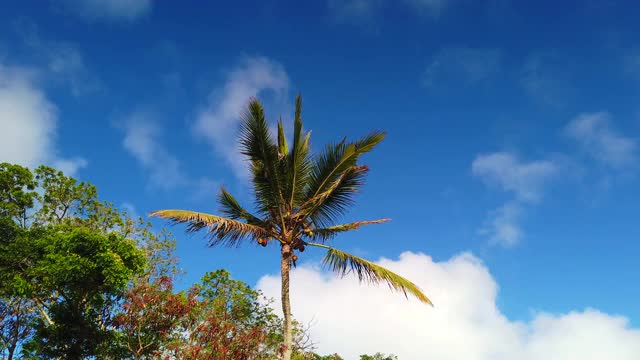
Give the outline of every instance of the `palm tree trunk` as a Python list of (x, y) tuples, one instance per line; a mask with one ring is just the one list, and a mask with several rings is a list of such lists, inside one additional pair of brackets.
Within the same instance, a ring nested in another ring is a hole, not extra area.
[(290, 262), (291, 250), (288, 244), (287, 245), (282, 246), (281, 273), (281, 279), (282, 283), (281, 292), (281, 299), (284, 318), (283, 330), (284, 340), (283, 360), (290, 360), (292, 353), (292, 328), (291, 309), (289, 296), (290, 274)]

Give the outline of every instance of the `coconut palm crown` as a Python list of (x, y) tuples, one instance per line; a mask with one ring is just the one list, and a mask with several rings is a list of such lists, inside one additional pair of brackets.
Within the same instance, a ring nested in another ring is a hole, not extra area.
[(337, 235), (367, 225), (384, 223), (390, 219), (361, 221), (343, 224), (335, 224), (353, 202), (355, 195), (363, 185), (369, 167), (358, 163), (360, 156), (370, 151), (384, 139), (386, 133), (375, 131), (358, 140), (350, 142), (345, 139), (338, 143), (327, 145), (321, 153), (314, 156), (309, 151), (310, 132), (304, 133), (301, 115), (302, 103), (300, 95), (296, 98), (292, 144), (288, 144), (281, 119), (278, 123), (276, 140), (271, 134), (261, 103), (256, 99), (251, 99), (241, 115), (242, 124), (239, 138), (241, 152), (249, 161), (255, 202), (253, 214), (244, 207), (223, 187), (219, 193), (220, 215), (207, 214), (188, 210), (159, 210), (150, 215), (170, 220), (174, 223), (185, 223), (189, 232), (206, 231), (210, 247), (220, 245), (237, 246), (244, 240), (255, 242), (261, 246), (278, 245), (281, 249), (282, 303), (284, 318), (284, 347), (283, 359), (290, 360), (292, 340), (291, 309), (289, 299), (289, 273), (299, 256), (308, 247), (320, 248), (327, 251), (322, 263), (340, 276), (353, 272), (361, 282), (376, 283), (386, 283), (390, 288), (401, 292), (406, 296), (410, 294), (426, 304), (432, 303), (415, 284), (383, 267), (327, 245)]

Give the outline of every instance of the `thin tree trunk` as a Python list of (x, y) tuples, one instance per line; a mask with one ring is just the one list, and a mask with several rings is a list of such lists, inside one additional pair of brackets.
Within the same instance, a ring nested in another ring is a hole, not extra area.
[(290, 274), (290, 262), (291, 250), (288, 244), (282, 247), (281, 272), (281, 278), (282, 282), (281, 295), (282, 308), (284, 317), (283, 331), (284, 337), (284, 343), (283, 360), (290, 360), (292, 353), (292, 328), (291, 309), (289, 296)]

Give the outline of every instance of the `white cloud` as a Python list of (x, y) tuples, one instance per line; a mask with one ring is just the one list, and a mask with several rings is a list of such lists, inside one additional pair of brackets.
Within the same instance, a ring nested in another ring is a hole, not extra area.
[(2, 131), (0, 145), (0, 161), (15, 163), (32, 168), (44, 164), (58, 167), (69, 175), (74, 175), (78, 169), (87, 165), (86, 160), (77, 157), (68, 159), (60, 157), (56, 146), (57, 126), (57, 110), (37, 84), (35, 71), (27, 69), (0, 65), (0, 127)]
[[(435, 303), (435, 307), (431, 308), (413, 299), (407, 300), (399, 294), (390, 292), (384, 285), (378, 286), (359, 285), (353, 277), (338, 279), (311, 266), (303, 265), (293, 270), (291, 284), (293, 316), (304, 323), (314, 322), (311, 333), (320, 353), (339, 353), (347, 359), (356, 359), (362, 353), (391, 352), (404, 360), (592, 360), (612, 359), (621, 360), (636, 360), (640, 358), (640, 330), (631, 328), (627, 319), (590, 309), (563, 314), (538, 313), (530, 322), (511, 321), (497, 306), (498, 285), (486, 267), (474, 256), (466, 253), (442, 262), (436, 262), (427, 255), (404, 252), (398, 260), (381, 259), (378, 263), (391, 269), (413, 281), (426, 292)], [(256, 285), (269, 297), (279, 299), (280, 284), (279, 275), (264, 276)], [(280, 313), (280, 305), (277, 299), (273, 306)]]
[(190, 186), (193, 190), (191, 197), (192, 201), (197, 201), (209, 203), (216, 202), (217, 200), (217, 196), (220, 190), (220, 182), (207, 178), (200, 178), (192, 181)]
[(123, 202), (121, 206), (122, 210), (126, 211), (130, 218), (131, 217), (133, 219), (137, 219), (139, 216), (139, 214), (136, 207), (131, 203), (127, 202)]
[(329, 0), (328, 5), (329, 9), (338, 20), (343, 21), (348, 21), (355, 20), (363, 22), (367, 22), (372, 21), (382, 5), (382, 0)]
[(247, 176), (247, 168), (243, 158), (237, 148), (236, 132), (239, 125), (241, 112), (251, 97), (256, 97), (266, 94), (282, 98), (286, 96), (289, 84), (289, 79), (282, 65), (264, 57), (253, 57), (245, 60), (228, 74), (225, 84), (220, 88), (214, 89), (210, 95), (208, 105), (198, 114), (194, 127), (195, 134), (208, 140), (216, 153), (225, 158), (237, 176), (243, 178)]
[(609, 113), (604, 112), (580, 114), (569, 123), (565, 130), (567, 135), (576, 141), (593, 157), (604, 164), (613, 168), (622, 168), (631, 164), (636, 160), (637, 141), (631, 138), (620, 134), (611, 126)]
[(523, 66), (521, 84), (526, 92), (533, 98), (545, 104), (557, 107), (562, 107), (566, 105), (568, 99), (572, 99), (577, 90), (573, 84), (573, 69), (567, 64), (572, 64), (576, 62), (552, 52), (538, 53), (530, 55), (526, 60)]
[(439, 15), (441, 12), (450, 1), (451, 0), (407, 0), (407, 2), (415, 7), (415, 8), (427, 11), (434, 15)]
[(473, 83), (481, 81), (498, 71), (500, 64), (501, 55), (499, 50), (495, 49), (483, 49), (461, 47), (457, 48), (447, 48), (443, 49), (436, 54), (427, 67), (424, 74), (424, 82), (426, 86), (432, 87), (442, 82), (451, 82), (452, 79), (460, 79), (455, 82)]
[(92, 21), (96, 20), (103, 21), (131, 21), (147, 14), (151, 11), (152, 5), (152, 0), (64, 0), (64, 5), (72, 12), (81, 17)]
[(160, 188), (167, 189), (177, 186), (184, 185), (187, 181), (182, 171), (180, 161), (174, 156), (162, 145), (161, 138), (162, 136), (161, 129), (156, 120), (155, 115), (150, 112), (144, 111), (138, 111), (131, 114), (124, 119), (120, 125), (125, 133), (123, 144), (124, 148), (146, 169), (150, 172), (150, 180), (153, 185)]
[[(191, 192), (190, 201), (205, 201), (210, 202), (215, 200), (218, 189), (218, 183), (206, 177), (196, 178), (191, 177), (185, 170), (182, 163), (163, 143), (163, 129), (156, 114), (150, 111), (140, 110), (130, 114), (117, 124), (124, 132), (122, 144), (124, 148), (148, 173), (148, 178), (151, 186), (158, 189), (167, 190), (179, 187), (188, 188)], [(123, 208), (133, 214), (138, 214), (130, 203), (122, 203)]]
[(51, 164), (52, 167), (61, 171), (67, 175), (73, 175), (77, 173), (81, 169), (88, 165), (88, 161), (83, 158), (79, 157), (74, 157), (67, 159), (55, 159)]
[[(348, 21), (367, 22), (372, 21), (381, 10), (384, 4), (384, 0), (328, 0), (328, 7), (333, 16), (342, 21)], [(405, 4), (420, 13), (424, 13), (433, 17), (439, 16), (451, 0), (404, 0)]]
[(489, 240), (491, 245), (500, 245), (504, 247), (512, 247), (519, 243), (524, 235), (520, 225), (521, 216), (523, 211), (521, 203), (515, 202), (509, 202), (491, 213), (485, 223), (484, 227), (480, 229), (480, 234), (489, 235)]
[(556, 162), (549, 160), (538, 160), (527, 162), (521, 161), (515, 154), (504, 152), (497, 152), (478, 156), (472, 162), (472, 174), (482, 179), (486, 185), (498, 187), (502, 190), (513, 194), (515, 198), (499, 208), (490, 213), (479, 233), (488, 236), (490, 244), (511, 247), (520, 242), (524, 235), (520, 224), (524, 210), (524, 204), (533, 204), (541, 201), (544, 185), (558, 173), (560, 167)]
[(623, 66), (627, 74), (631, 74), (635, 76), (640, 75), (640, 51), (636, 50), (624, 57)]
[(52, 81), (68, 85), (73, 95), (77, 96), (95, 91), (99, 89), (101, 85), (99, 80), (89, 70), (82, 54), (76, 47), (69, 43), (46, 40), (41, 37), (38, 28), (35, 24), (28, 21), (23, 20), (16, 23), (16, 29), (21, 39), (30, 51), (39, 69)]
[(519, 200), (527, 202), (536, 202), (540, 200), (542, 187), (548, 180), (558, 172), (558, 167), (553, 161), (547, 160), (540, 160), (528, 162), (522, 162), (514, 154), (503, 152), (497, 152), (489, 154), (477, 156), (472, 165), (472, 173), (481, 178), (487, 185), (496, 185), (500, 187), (505, 191), (513, 192)]

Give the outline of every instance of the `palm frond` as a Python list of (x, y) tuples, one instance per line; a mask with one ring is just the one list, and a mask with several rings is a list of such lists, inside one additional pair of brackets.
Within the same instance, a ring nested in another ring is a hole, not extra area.
[(314, 198), (323, 192), (334, 183), (335, 180), (341, 176), (343, 172), (356, 165), (357, 159), (356, 145), (340, 143), (341, 144), (330, 144), (326, 147), (324, 152), (318, 156), (314, 162), (309, 186), (308, 199)]
[(384, 282), (393, 290), (402, 292), (406, 298), (410, 294), (422, 302), (433, 306), (431, 301), (416, 285), (399, 275), (383, 267), (371, 262), (331, 247), (325, 245), (310, 243), (306, 244), (313, 246), (318, 246), (329, 249), (323, 260), (323, 265), (342, 277), (352, 272), (357, 275), (359, 281), (376, 284)]
[(288, 145), (286, 139), (282, 122), (281, 118), (278, 123), (278, 145), (279, 157), (283, 157), (288, 155), (289, 150), (288, 149)]
[(386, 137), (386, 133), (381, 131), (373, 131), (368, 135), (362, 138), (354, 143), (359, 154), (362, 154), (370, 151)]
[(384, 139), (385, 133), (376, 131), (352, 143), (347, 143), (344, 139), (340, 144), (329, 145), (321, 155), (316, 159), (311, 175), (311, 179), (308, 190), (307, 199), (312, 199), (327, 191), (342, 177), (351, 169), (356, 166), (359, 156), (371, 150)]
[(227, 217), (234, 220), (238, 220), (240, 219), (245, 220), (248, 224), (260, 226), (264, 226), (264, 222), (243, 208), (235, 198), (223, 187), (222, 187), (218, 197), (218, 201), (221, 206), (221, 213)]
[(337, 218), (346, 212), (347, 208), (353, 204), (355, 196), (364, 184), (364, 179), (368, 171), (368, 166), (353, 166), (342, 174), (340, 178), (335, 181), (329, 189), (313, 198), (307, 200), (300, 208), (299, 213), (306, 218), (310, 218), (316, 227), (324, 227), (335, 222)]
[(392, 219), (379, 219), (377, 220), (359, 221), (350, 223), (331, 226), (324, 228), (317, 228), (312, 230), (313, 235), (309, 236), (315, 240), (320, 240), (324, 242), (333, 238), (339, 234), (345, 232), (355, 230), (362, 226), (373, 224), (381, 224), (389, 221)]
[(251, 239), (270, 236), (268, 230), (256, 225), (249, 224), (241, 221), (214, 215), (187, 210), (159, 210), (148, 215), (150, 216), (166, 219), (175, 224), (187, 224), (187, 232), (197, 232), (203, 229), (207, 228), (209, 240), (209, 246), (224, 245), (230, 246), (239, 245), (242, 240), (247, 238)]
[(303, 124), (301, 116), (302, 106), (302, 100), (301, 95), (296, 96), (294, 122), (293, 146), (288, 159), (286, 201), (287, 199), (290, 209), (298, 206), (304, 197), (304, 189), (307, 184), (311, 167), (311, 162), (309, 156), (309, 146), (310, 132), (305, 136), (303, 132)]
[(270, 209), (276, 208), (280, 209), (284, 203), (279, 167), (278, 147), (271, 136), (262, 106), (257, 99), (253, 99), (249, 102), (247, 110), (242, 113), (242, 125), (240, 135), (241, 153), (249, 158), (251, 165), (256, 202), (261, 212), (266, 212)]

